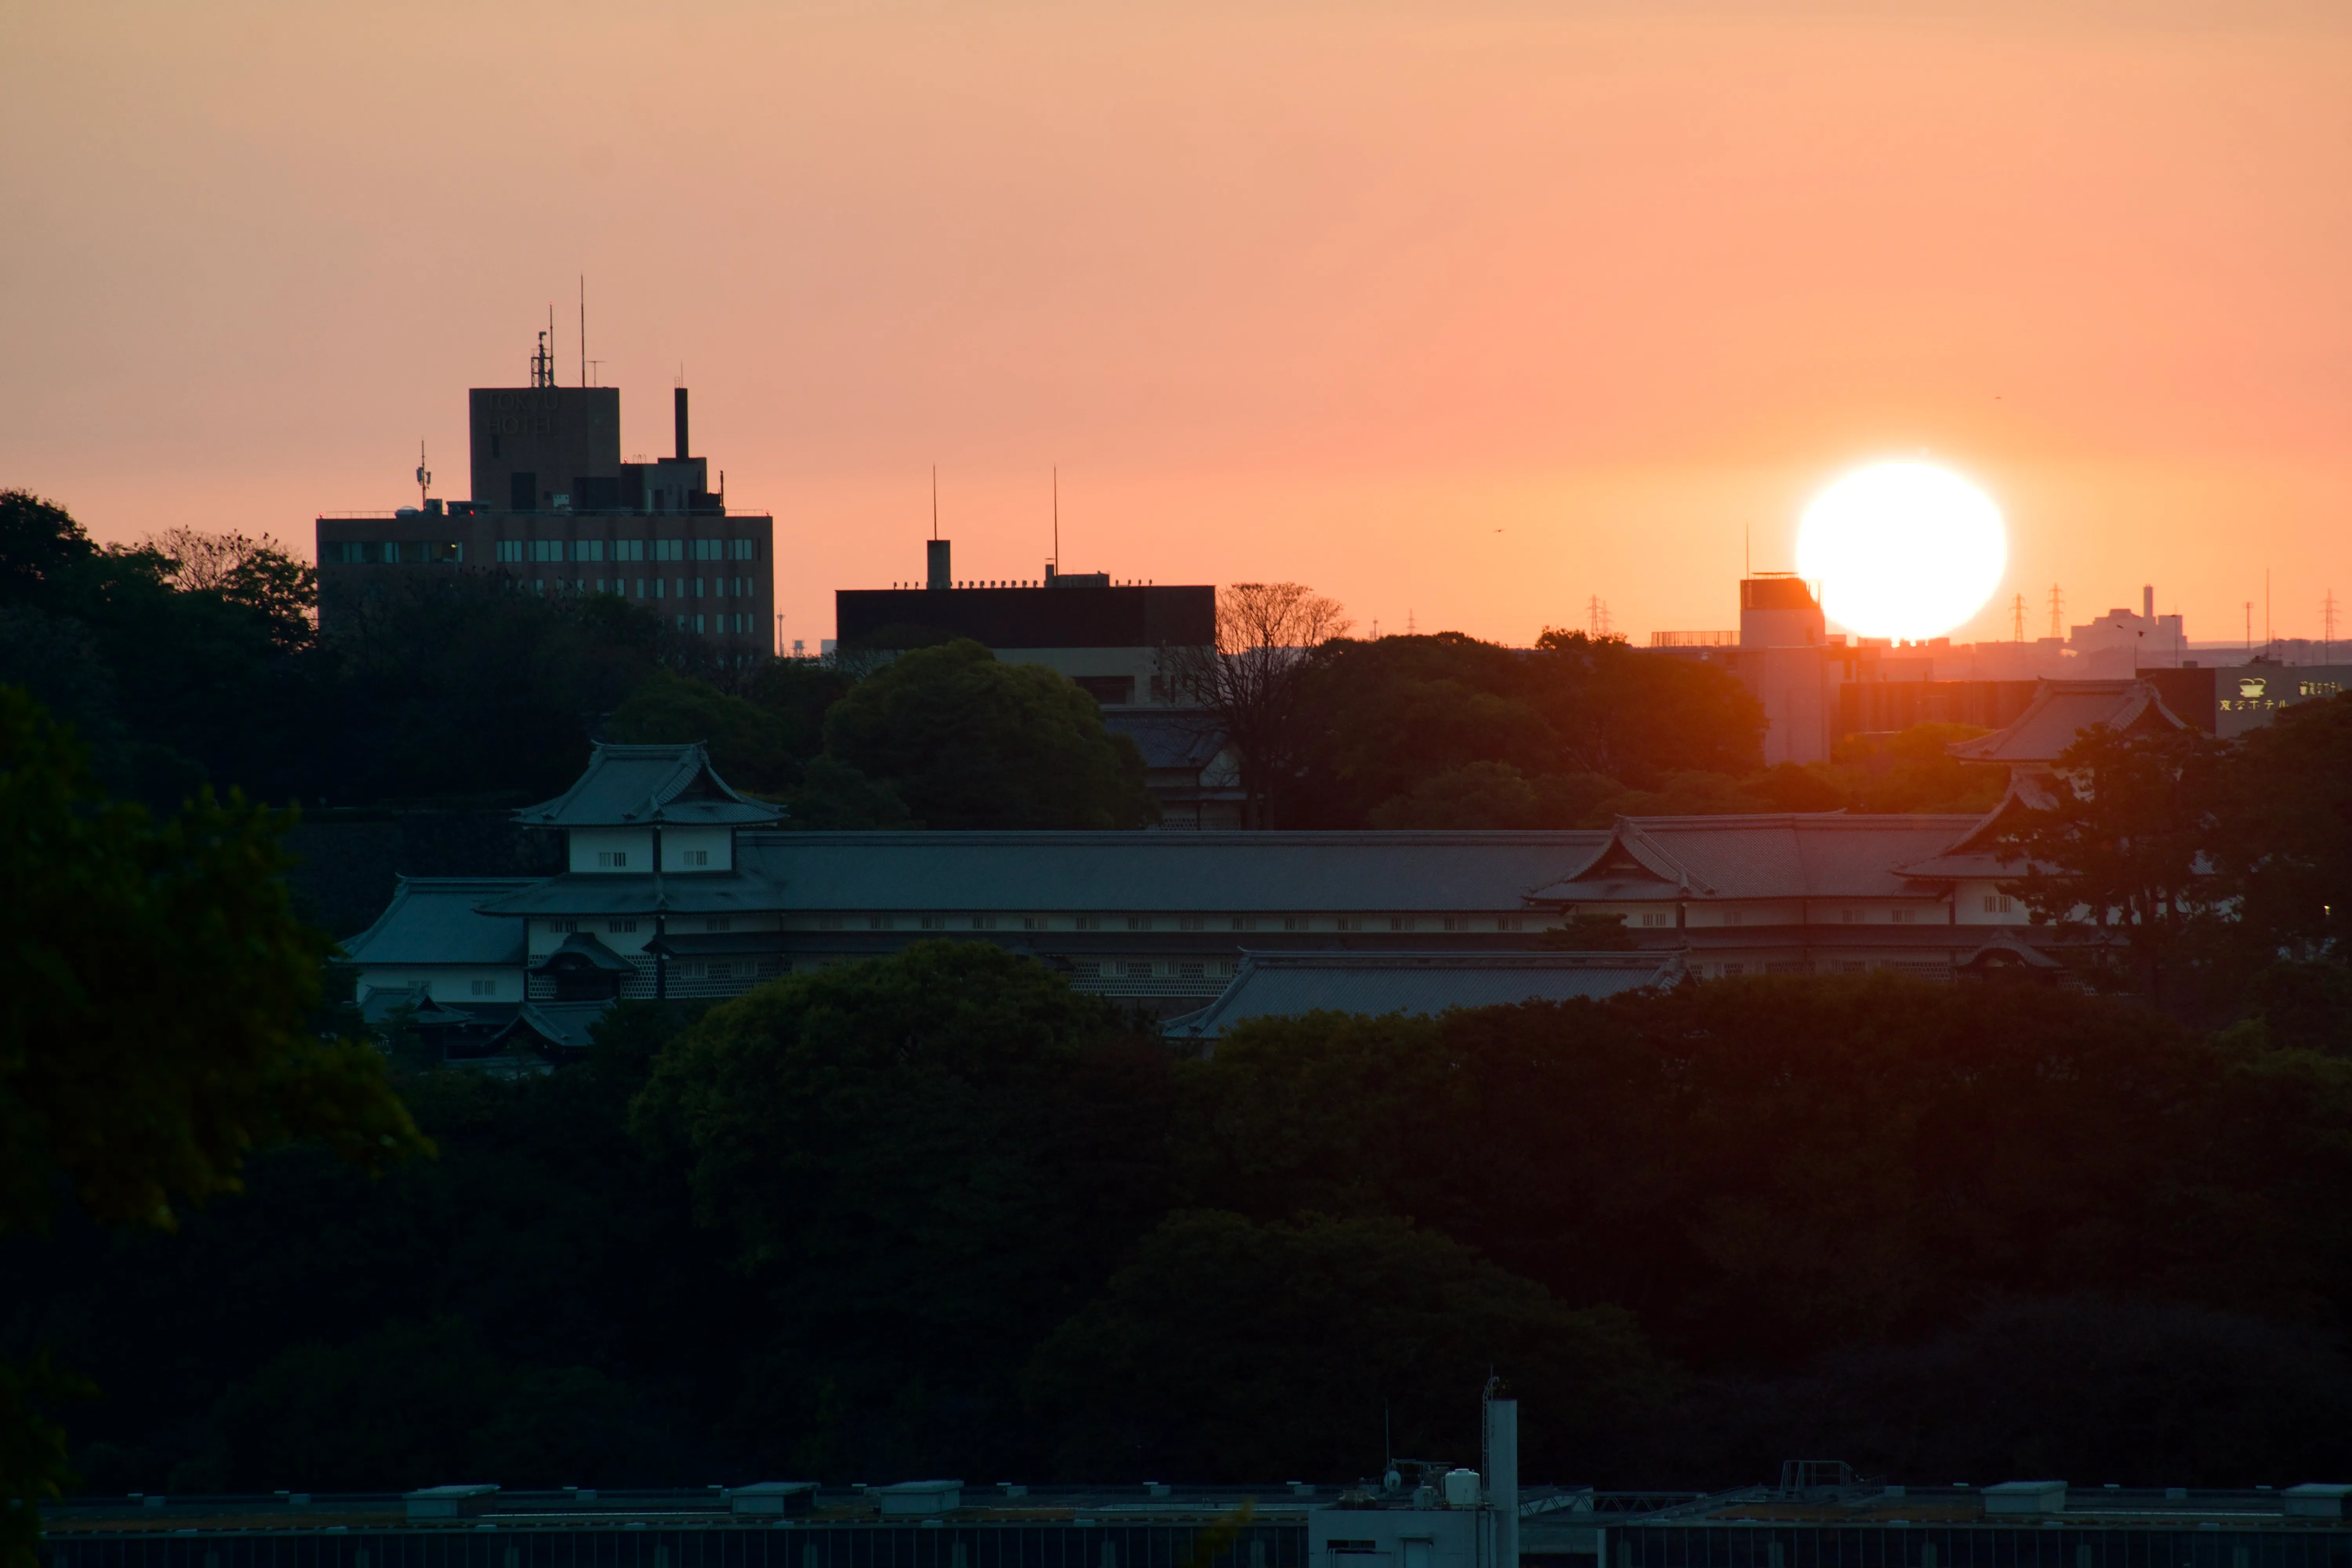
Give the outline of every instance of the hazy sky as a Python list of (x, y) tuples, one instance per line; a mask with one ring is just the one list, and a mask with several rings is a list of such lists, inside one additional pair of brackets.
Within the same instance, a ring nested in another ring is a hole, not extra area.
[(316, 512), (410, 503), (417, 439), (462, 498), (466, 388), (519, 384), (551, 301), (565, 382), (577, 380), (576, 279), (587, 274), (589, 352), (622, 393), (625, 450), (667, 450), (668, 390), (682, 367), (696, 395), (696, 447), (726, 470), (730, 501), (774, 510), (786, 637), (831, 636), (831, 590), (918, 576), (935, 461), (960, 577), (1034, 577), (1049, 550), (1049, 468), (1061, 465), (1064, 565), (1166, 582), (1297, 578), (1341, 598), (1359, 620), (1523, 641), (1604, 599), (1620, 631), (1732, 626), (1744, 535), (1759, 567), (1786, 567), (1807, 496), (1864, 458), (1929, 452), (1980, 482), (2011, 519), (2011, 577), (1975, 629), (2006, 637), (2015, 592), (2041, 633), (2053, 581), (2075, 620), (2156, 587), (2199, 638), (2235, 636), (2272, 566), (2279, 634), (2317, 636), (2324, 593), (2352, 594), (2352, 5), (2229, 4), (1186, 4), (134, 5), (0, 0), (0, 481), (56, 498), (109, 540), (181, 523), (273, 532), (310, 552)]

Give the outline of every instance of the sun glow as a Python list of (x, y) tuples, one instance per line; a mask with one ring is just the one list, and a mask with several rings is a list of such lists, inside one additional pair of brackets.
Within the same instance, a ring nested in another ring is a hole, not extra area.
[(1948, 632), (1974, 616), (1999, 586), (2006, 563), (2006, 535), (2000, 513), (1986, 496), (1947, 470), (1915, 461), (1869, 466), (1840, 479), (1816, 499), (1802, 518), (1797, 547), (1799, 574), (1819, 584), (1827, 619), (1861, 636), (1917, 640)]

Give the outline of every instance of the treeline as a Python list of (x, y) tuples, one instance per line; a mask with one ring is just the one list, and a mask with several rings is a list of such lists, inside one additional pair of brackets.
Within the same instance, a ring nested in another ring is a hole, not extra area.
[[(0, 491), (0, 681), (24, 687), (86, 739), (110, 787), (167, 810), (202, 784), (307, 810), (500, 811), (560, 792), (579, 772), (591, 740), (709, 740), (723, 773), (740, 786), (782, 801), (803, 827), (1125, 827), (1155, 820), (1138, 755), (1073, 684), (1040, 668), (1002, 666), (974, 646), (919, 634), (906, 650), (853, 649), (840, 660), (730, 662), (617, 597), (541, 597), (494, 574), (388, 574), (320, 614), (318, 574), (273, 542), (170, 530), (138, 548), (98, 547), (65, 510), (22, 491)], [(1661, 658), (1574, 634), (1547, 633), (1534, 649), (1508, 649), (1454, 634), (1360, 641), (1319, 634), (1281, 670), (1278, 713), (1221, 703), (1213, 679), (1195, 695), (1256, 751), (1244, 758), (1267, 826), (1311, 827), (1531, 827), (1603, 824), (1615, 813), (1780, 809), (1974, 809), (1998, 795), (1999, 776), (1943, 757), (1951, 731), (1924, 731), (1832, 767), (1761, 769), (1762, 717), (1752, 699), (1717, 667)]]
[(2352, 1045), (2352, 694), (2340, 695), (2284, 708), (2271, 724), (2228, 742), (2191, 730), (2125, 735), (2103, 729), (2084, 731), (2061, 757), (2059, 772), (2022, 796), (2003, 839), (2019, 874), (2012, 886), (2040, 920), (2072, 927), (2077, 952), (2101, 961), (2088, 972), (2188, 1020), (2215, 1025), (2250, 1016), (2284, 1042), (2334, 1051)]
[(1378, 1472), (1384, 1424), (1400, 1453), (1472, 1456), (1475, 1392), (1492, 1367), (1521, 1394), (1531, 1477), (1646, 1487), (1748, 1483), (1792, 1454), (1837, 1456), (1886, 1477), (1990, 1481), (2029, 1473), (2134, 1484), (2291, 1484), (2352, 1465), (2352, 1376), (2341, 1338), (2352, 1286), (2352, 1063), (2245, 1031), (2209, 1037), (2133, 1005), (2024, 987), (1776, 977), (1421, 1020), (1315, 1016), (1255, 1024), (1191, 1058), (1034, 964), (982, 944), (932, 943), (893, 959), (793, 977), (705, 1012), (624, 1005), (589, 1062), (518, 1082), (435, 1073), (399, 1085), (440, 1155), (371, 1179), (299, 1148), (260, 1161), (245, 1194), (190, 1218), (179, 1237), (110, 1236), (74, 1226), (7, 1246), (6, 1354), (46, 1344), (107, 1390), (74, 1420), (76, 1462), (93, 1490), (394, 1488), (469, 1478), (541, 1486), (956, 1474), (1037, 1479), (1349, 1479)]

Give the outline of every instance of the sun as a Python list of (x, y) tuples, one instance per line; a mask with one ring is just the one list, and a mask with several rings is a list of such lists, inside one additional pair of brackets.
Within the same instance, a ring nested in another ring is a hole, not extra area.
[(1918, 640), (1948, 632), (1979, 610), (2000, 584), (2006, 563), (2006, 534), (2000, 513), (1985, 495), (1948, 470), (1921, 462), (1887, 462), (1866, 467), (1838, 480), (1814, 500), (1802, 518), (1797, 547), (1799, 574), (1819, 584), (1826, 618), (1861, 636)]

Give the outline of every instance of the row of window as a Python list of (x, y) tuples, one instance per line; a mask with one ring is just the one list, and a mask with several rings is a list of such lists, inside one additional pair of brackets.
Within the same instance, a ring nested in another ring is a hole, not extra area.
[[(635, 596), (641, 599), (721, 597), (749, 597), (756, 595), (756, 579), (751, 577), (696, 578), (634, 578)], [(533, 578), (534, 591), (542, 595), (551, 592), (583, 595), (590, 592), (631, 596), (631, 578), (569, 579)]]
[(701, 539), (507, 539), (497, 542), (498, 558), (501, 563), (522, 563), (760, 560), (758, 538)]
[(350, 564), (363, 563), (463, 563), (464, 549), (462, 542), (451, 541), (344, 541), (321, 542), (320, 556), (322, 563)]
[[(629, 935), (637, 933), (640, 928), (639, 920), (633, 918), (614, 918), (603, 922), (606, 934)], [(575, 934), (581, 922), (576, 919), (560, 919), (546, 921), (546, 930), (552, 934)], [(731, 919), (725, 917), (705, 918), (700, 923), (705, 931), (722, 932), (731, 930)], [(682, 932), (691, 921), (682, 918), (671, 923)], [(707, 856), (708, 851), (696, 851), (692, 853)]]
[(1072, 967), (1078, 979), (1124, 978), (1129, 979), (1167, 978), (1188, 979), (1231, 978), (1237, 970), (1234, 960), (1149, 960), (1076, 961)]
[[(1427, 920), (1404, 915), (1379, 918), (1308, 916), (1132, 916), (1112, 917), (1112, 928), (1131, 931), (1237, 931), (1333, 930), (1349, 932), (1384, 929), (1395, 932), (1435, 928), (1449, 931), (1519, 931), (1528, 928), (1524, 917), (1442, 916), (1434, 928)], [(1052, 929), (1053, 917), (1034, 914), (1019, 916), (923, 914), (916, 917), (916, 929), (929, 931), (1018, 929), (1034, 931)], [(1069, 916), (1070, 929), (1091, 931), (1106, 929), (1101, 915)], [(893, 930), (902, 917), (887, 914), (864, 916), (866, 930)], [(846, 925), (846, 916), (819, 916), (820, 930), (842, 930)]]

